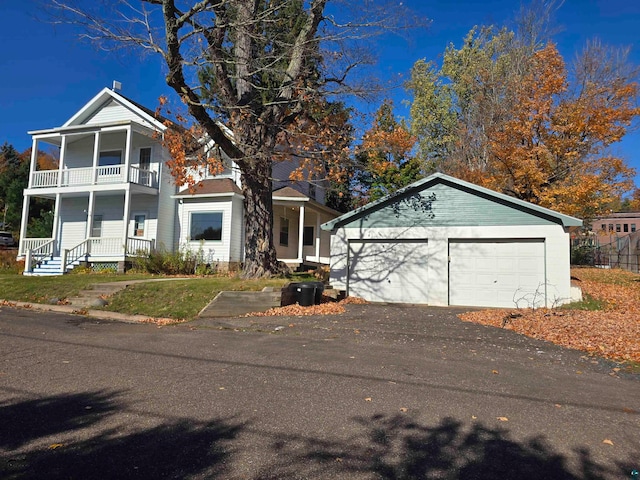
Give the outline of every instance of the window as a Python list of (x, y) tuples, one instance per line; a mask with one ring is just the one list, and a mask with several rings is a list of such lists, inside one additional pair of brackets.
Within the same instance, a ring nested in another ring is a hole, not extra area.
[(303, 245), (306, 246), (313, 246), (314, 244), (314, 227), (312, 226), (305, 226), (303, 232)]
[(636, 224), (631, 224), (631, 232), (636, 232)]
[(627, 224), (623, 224), (623, 232), (628, 232), (629, 230), (629, 225)]
[(134, 216), (134, 236), (137, 237), (144, 237), (145, 233), (145, 225), (146, 215), (142, 214), (137, 214), (135, 215)]
[(613, 230), (613, 224), (609, 224), (609, 231), (612, 232)]
[(316, 185), (313, 183), (309, 183), (308, 185), (308, 189), (309, 197), (314, 200), (316, 200)]
[(113, 151), (104, 151), (100, 152), (99, 161), (99, 166), (117, 165), (121, 164), (122, 152), (119, 150), (115, 150)]
[(604, 223), (602, 224), (601, 225), (601, 229), (604, 231), (606, 231), (606, 224)]
[(621, 233), (621, 226), (620, 224), (616, 224), (616, 229), (615, 231), (619, 233), (620, 231)]
[(93, 218), (91, 232), (91, 237), (101, 237), (102, 233), (102, 228), (103, 216), (101, 215), (94, 215)]
[(279, 242), (281, 246), (288, 246), (289, 232), (289, 222), (288, 218), (280, 217), (280, 237)]
[(205, 213), (191, 213), (190, 240), (202, 240), (209, 241), (222, 239), (222, 212), (209, 212)]
[(151, 161), (151, 149), (150, 147), (140, 148), (139, 168), (143, 170), (149, 170)]

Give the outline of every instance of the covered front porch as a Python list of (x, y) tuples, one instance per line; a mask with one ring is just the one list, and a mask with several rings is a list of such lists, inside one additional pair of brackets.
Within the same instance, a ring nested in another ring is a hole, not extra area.
[[(53, 273), (62, 274), (80, 264), (108, 264), (118, 267), (130, 257), (149, 254), (155, 247), (157, 216), (157, 209), (154, 195), (134, 194), (130, 191), (123, 192), (91, 192), (87, 194), (57, 194), (56, 198), (52, 232), (50, 237), (40, 238), (25, 237), (20, 240), (19, 256), (25, 259), (25, 274)], [(28, 209), (29, 196), (25, 200)]]
[(322, 230), (320, 225), (337, 217), (339, 213), (311, 199), (305, 195), (289, 187), (285, 187), (274, 192), (273, 197), (274, 225), (274, 240), (278, 259), (292, 267), (309, 267), (328, 266), (330, 262), (330, 233)]

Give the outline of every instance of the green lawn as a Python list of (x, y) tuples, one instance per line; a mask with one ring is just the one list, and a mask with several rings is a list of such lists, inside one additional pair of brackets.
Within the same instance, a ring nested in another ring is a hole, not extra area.
[(280, 287), (288, 283), (291, 279), (246, 280), (235, 277), (205, 277), (205, 278), (136, 284), (129, 287), (125, 290), (119, 292), (109, 299), (109, 304), (104, 309), (117, 312), (146, 315), (153, 317), (164, 317), (187, 320), (192, 319), (222, 290), (252, 291), (258, 291), (267, 286)]
[(155, 278), (148, 275), (141, 275), (93, 274), (72, 274), (60, 276), (42, 277), (25, 276), (13, 273), (14, 274), (0, 274), (0, 298), (7, 300), (40, 303), (46, 303), (53, 298), (62, 299), (75, 296), (82, 290), (87, 288), (92, 284), (136, 279)]
[[(257, 280), (248, 280), (233, 276), (219, 276), (185, 279), (131, 285), (108, 299), (108, 304), (102, 309), (117, 312), (189, 320), (194, 318), (204, 306), (222, 290), (258, 291), (267, 286), (280, 287), (291, 281), (303, 281), (313, 279), (309, 274), (295, 274), (290, 278), (280, 278)], [(51, 277), (32, 277), (15, 274), (0, 274), (0, 299), (38, 303), (47, 303), (54, 298), (63, 299), (75, 296), (82, 290), (89, 288), (91, 284), (130, 280), (168, 278), (146, 274), (73, 274)]]

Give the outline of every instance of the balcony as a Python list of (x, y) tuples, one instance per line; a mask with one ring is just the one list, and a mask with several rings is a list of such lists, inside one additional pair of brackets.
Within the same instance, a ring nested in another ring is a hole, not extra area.
[(133, 166), (129, 167), (128, 177), (125, 165), (119, 165), (113, 165), (96, 167), (78, 168), (59, 170), (47, 170), (32, 172), (30, 187), (35, 189), (40, 188), (65, 187), (132, 183), (153, 188), (158, 188), (157, 172), (138, 168)]

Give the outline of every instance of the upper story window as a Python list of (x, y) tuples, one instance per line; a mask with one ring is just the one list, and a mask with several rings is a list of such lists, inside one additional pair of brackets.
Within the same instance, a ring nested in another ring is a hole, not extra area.
[(140, 148), (139, 166), (141, 170), (148, 170), (150, 169), (151, 159), (151, 149), (150, 147)]
[(609, 224), (609, 231), (612, 232), (614, 227), (613, 224)]
[(99, 158), (99, 166), (103, 166), (118, 165), (122, 163), (122, 151), (118, 150), (113, 150), (111, 151), (101, 151)]
[(636, 224), (631, 224), (631, 232), (636, 232)]
[(623, 224), (623, 230), (624, 232), (628, 232), (629, 230), (629, 225), (627, 224)]
[(616, 224), (616, 229), (614, 230), (618, 233), (621, 232), (621, 226), (620, 224)]
[(602, 224), (601, 225), (601, 229), (604, 231), (606, 231), (606, 224), (604, 223)]

